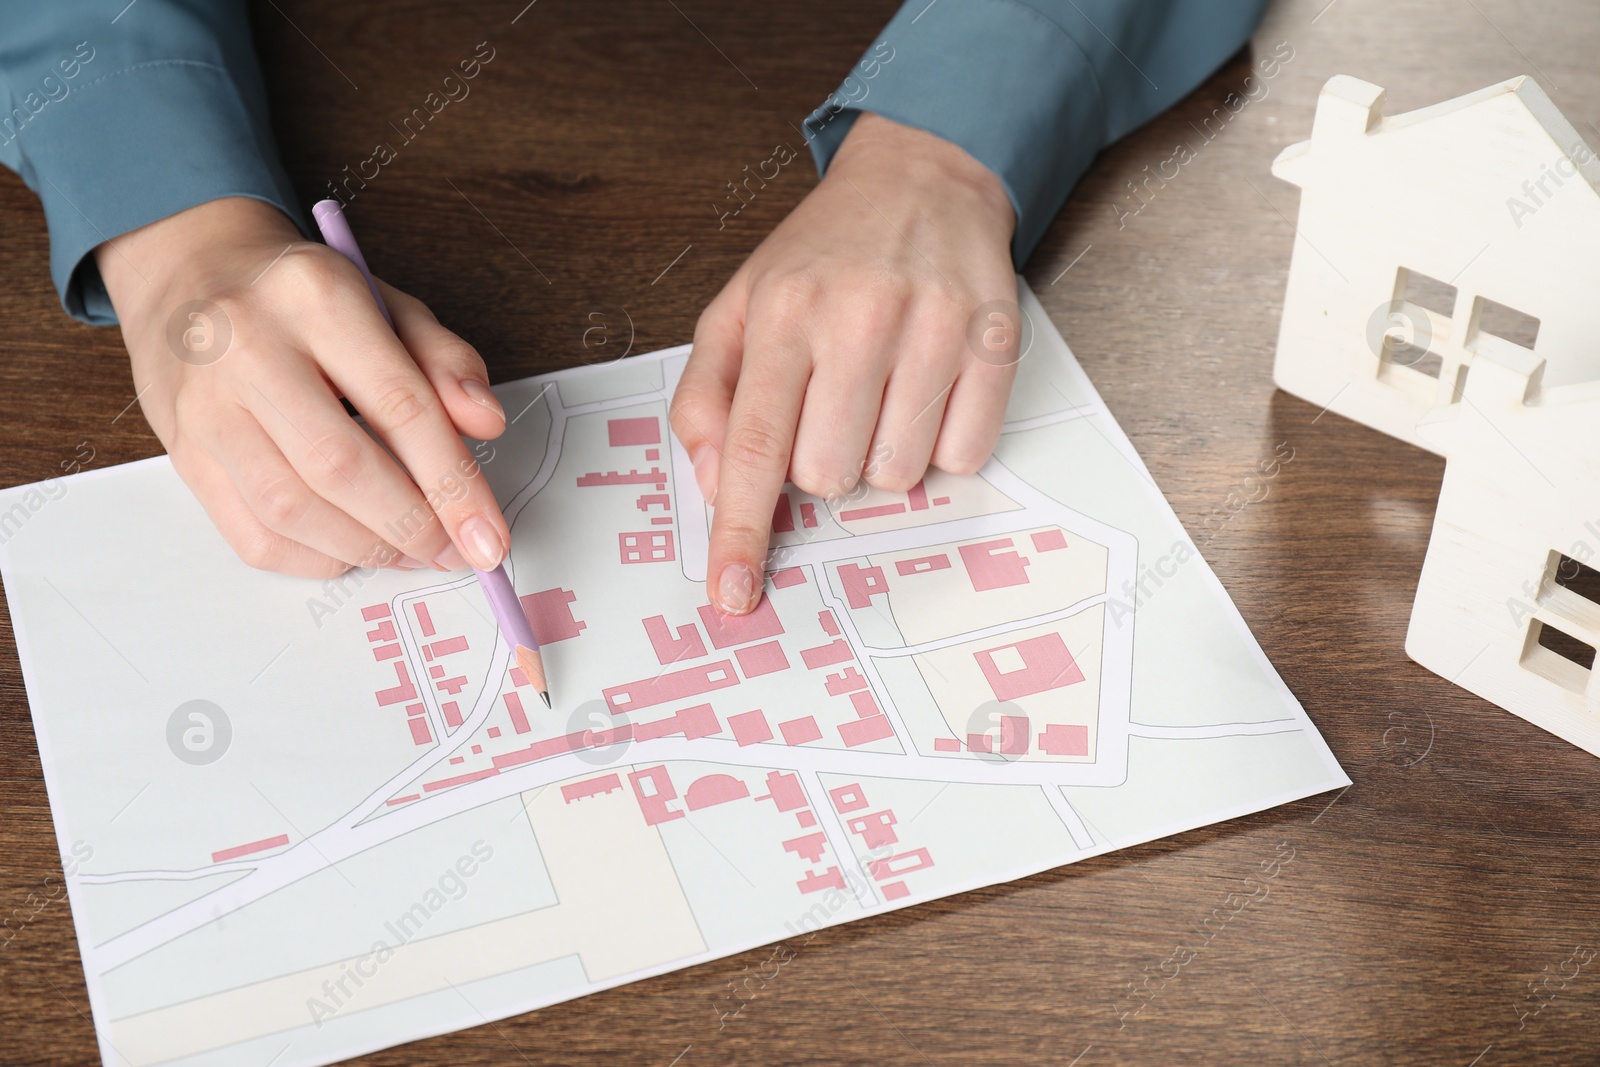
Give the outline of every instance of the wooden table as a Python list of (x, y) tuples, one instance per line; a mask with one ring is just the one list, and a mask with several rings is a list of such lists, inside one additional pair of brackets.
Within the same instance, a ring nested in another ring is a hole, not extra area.
[[(1251, 72), (1251, 53), (1239, 55), (1180, 106), (1103, 154), (1033, 257), (1026, 273), (1264, 646), (1356, 783), (1348, 790), (817, 935), (721, 1033), (713, 1002), (765, 949), (361, 1060), (371, 1064), (1063, 1063), (1483, 1064), (1596, 1062), (1600, 1017), (1600, 962), (1588, 964), (1538, 1013), (1528, 985), (1600, 946), (1600, 762), (1410, 663), (1402, 641), (1443, 463), (1273, 390), (1270, 368), (1298, 194), (1267, 171), (1278, 149), (1307, 135), (1319, 86), (1341, 71), (1388, 86), (1393, 111), (1424, 106), (1520, 73), (1533, 74), (1583, 133), (1600, 141), (1600, 34), (1586, 0), (1302, 0), (1274, 4), (1252, 47), (1259, 57), (1288, 41), (1294, 57), (1210, 142), (1196, 129)], [(497, 50), (467, 99), (449, 106), (352, 205), (373, 267), (479, 344), (497, 381), (585, 360), (584, 331), (602, 320), (641, 352), (689, 340), (700, 307), (816, 179), (804, 157), (722, 229), (713, 208), (728, 181), (784, 143), (804, 151), (795, 124), (828, 92), (893, 11), (893, 0), (771, 5), (697, 0), (558, 3), (479, 4), (278, 1), (255, 12), (286, 165), (310, 201), (485, 39)], [(0, 176), (6, 239), (0, 246), (0, 485), (44, 479), (86, 442), (100, 467), (156, 454), (160, 448), (136, 409), (118, 334), (69, 322), (48, 282), (45, 224), (33, 195), (9, 172)], [(0, 1063), (86, 1064), (97, 1056), (68, 908), (48, 903), (0, 954)], [(61, 871), (8, 619), (0, 657), (0, 910), (49, 893)], [(1262, 901), (1239, 913), (1174, 978), (1162, 964), (1281, 842), (1294, 852)], [(1282, 441), (1294, 451), (1267, 495), (1223, 524), (1224, 501)], [(1128, 187), (1183, 142), (1197, 155), (1134, 216)]]

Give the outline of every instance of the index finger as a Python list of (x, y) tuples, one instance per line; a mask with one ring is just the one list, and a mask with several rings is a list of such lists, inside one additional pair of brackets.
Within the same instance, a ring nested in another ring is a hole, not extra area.
[(810, 350), (793, 328), (776, 331), (762, 331), (747, 339), (744, 360), (730, 411), (721, 460), (708, 559), (708, 598), (719, 611), (737, 615), (749, 613), (760, 602), (762, 575), (777, 498), (787, 474), (803, 397), (811, 372)]
[[(314, 344), (318, 363), (405, 467), (466, 562), (484, 571), (498, 566), (508, 552), (509, 530), (496, 499), (450, 419), (442, 401), (408, 351), (381, 316), (376, 304), (356, 289), (337, 320), (343, 327), (338, 333), (319, 337)], [(449, 567), (448, 551), (439, 561)]]

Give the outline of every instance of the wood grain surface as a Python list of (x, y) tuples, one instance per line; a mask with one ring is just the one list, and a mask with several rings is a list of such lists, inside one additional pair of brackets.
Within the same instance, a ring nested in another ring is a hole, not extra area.
[[(1600, 762), (1408, 662), (1402, 644), (1443, 463), (1273, 390), (1270, 369), (1298, 195), (1267, 172), (1279, 149), (1308, 135), (1317, 90), (1335, 72), (1386, 85), (1392, 113), (1424, 106), (1520, 73), (1534, 75), (1592, 144), (1600, 144), (1600, 32), (1590, 0), (1297, 0), (1273, 3), (1253, 43), (1178, 107), (1104, 152), (1035, 253), (1026, 274), (1271, 658), (1354, 780), (1353, 788), (1021, 880), (815, 934), (724, 1029), (714, 1005), (765, 949), (359, 1060), (364, 1064), (1168, 1064), (1571, 1064), (1600, 1062), (1600, 960), (1570, 971), (1600, 946)], [(896, 5), (889, 1), (759, 4), (709, 0), (498, 0), (494, 3), (276, 0), (254, 14), (284, 161), (308, 203), (486, 39), (497, 51), (465, 100), (449, 105), (349, 207), (374, 270), (420, 297), (483, 350), (496, 381), (597, 358), (591, 325), (638, 352), (684, 342), (717, 287), (816, 180), (796, 127), (871, 42)], [(117, 332), (69, 321), (48, 282), (45, 222), (34, 196), (10, 172), (0, 173), (0, 485), (47, 478), (86, 441), (98, 468), (159, 453), (138, 410)], [(0, 911), (29, 916), (0, 952), (0, 1064), (85, 1064), (97, 1061), (88, 1005), (10, 623), (0, 622)], [(714, 208), (730, 181), (786, 143), (803, 155), (723, 227)], [(1294, 850), (1265, 897), (1222, 922), (1201, 926), (1266, 860)], [(1261, 498), (1234, 513), (1228, 502), (1282, 442), (1294, 451)], [(1129, 191), (1183, 143), (1194, 155), (1141, 206)], [(1293, 54), (1272, 79), (1246, 86), (1253, 64), (1286, 42)], [(1252, 85), (1255, 98), (1208, 138), (1203, 120)]]

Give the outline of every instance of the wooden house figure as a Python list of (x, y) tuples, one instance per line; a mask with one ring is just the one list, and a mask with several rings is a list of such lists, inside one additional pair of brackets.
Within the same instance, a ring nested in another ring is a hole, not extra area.
[(1600, 675), (1593, 670), (1600, 639), (1600, 575), (1589, 564), (1600, 566), (1600, 450), (1592, 446), (1600, 435), (1600, 381), (1554, 387), (1543, 384), (1544, 361), (1530, 353), (1508, 355), (1479, 353), (1456, 410), (1431, 413), (1417, 428), (1424, 439), (1446, 458), (1446, 471), (1407, 634), (1406, 651), (1417, 663), (1594, 754), (1600, 755)]
[(1302, 188), (1302, 198), (1274, 369), (1276, 384), (1303, 399), (1446, 457), (1446, 473), (1407, 635), (1406, 650), (1417, 663), (1596, 755), (1600, 755), (1600, 680), (1594, 672), (1600, 621), (1600, 558), (1600, 254), (1600, 161), (1534, 82), (1522, 76), (1435, 106), (1386, 118), (1381, 87), (1339, 75), (1321, 90), (1310, 139), (1280, 153), (1272, 172)]
[(1383, 113), (1384, 89), (1342, 74), (1328, 81), (1319, 96), (1310, 140), (1286, 148), (1273, 163), (1274, 174), (1302, 188), (1301, 203), (1274, 369), (1277, 385), (1305, 400), (1427, 449), (1414, 430), (1425, 413), (1456, 402), (1477, 352), (1535, 347), (1546, 362), (1546, 385), (1600, 379), (1600, 262), (1600, 161), (1533, 80), (1522, 76), (1440, 104), (1388, 118)]

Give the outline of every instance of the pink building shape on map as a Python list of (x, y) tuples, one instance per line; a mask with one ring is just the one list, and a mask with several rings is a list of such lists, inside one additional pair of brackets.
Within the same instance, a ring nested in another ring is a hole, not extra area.
[(886, 859), (876, 860), (868, 864), (869, 872), (874, 879), (879, 881), (935, 866), (928, 849), (924, 847), (907, 852), (893, 855)]
[(901, 576), (926, 573), (937, 570), (948, 569), (951, 565), (948, 555), (943, 553), (896, 561), (896, 572)]
[(706, 655), (707, 649), (698, 629), (693, 622), (677, 627), (675, 636), (664, 616), (658, 615), (641, 620), (659, 664), (665, 665), (682, 660), (698, 658)]
[(739, 684), (739, 679), (730, 660), (720, 661), (667, 673), (603, 689), (602, 695), (613, 714), (625, 713)]
[(960, 546), (959, 551), (974, 590), (978, 592), (1028, 583), (1026, 569), (1030, 561), (1013, 550), (1012, 538), (1001, 538), (977, 544)]
[(692, 740), (720, 733), (720, 726), (711, 704), (702, 704), (682, 709), (670, 716), (647, 723), (634, 724), (632, 738), (637, 741), (643, 741), (682, 732), (686, 739)]
[(620, 560), (622, 564), (633, 564), (675, 561), (673, 532), (669, 530), (655, 530), (618, 533)]
[(854, 659), (853, 652), (850, 645), (843, 638), (837, 638), (828, 644), (801, 650), (801, 657), (808, 671)]
[(850, 832), (861, 837), (865, 845), (871, 849), (876, 849), (899, 842), (893, 827), (898, 822), (892, 810), (885, 809), (877, 812), (871, 812), (847, 821), (847, 826)]
[(217, 851), (212, 853), (213, 862), (218, 863), (286, 845), (290, 842), (287, 834), (280, 834), (273, 837)]
[(785, 493), (780, 493), (773, 512), (772, 529), (774, 533), (792, 532), (795, 528), (792, 505), (789, 495)]
[(806, 583), (805, 571), (799, 567), (789, 567), (773, 572), (770, 576), (774, 588), (780, 589)]
[(862, 508), (842, 510), (839, 514), (839, 518), (843, 521), (857, 521), (864, 519), (882, 517), (906, 512), (908, 506), (904, 503), (891, 503)]
[(1053, 528), (1032, 533), (1031, 539), (1036, 551), (1042, 552), (1067, 549), (1068, 545), (1064, 531), (1058, 528)]
[(826, 848), (826, 834), (819, 831), (782, 842), (784, 850), (792, 852), (811, 863), (819, 862), (825, 854)]
[(702, 623), (713, 646), (718, 649), (779, 636), (785, 632), (782, 624), (770, 599), (763, 597), (755, 609), (745, 616), (726, 615), (707, 605), (699, 605), (698, 612)]
[(881, 714), (845, 722), (838, 727), (839, 734), (847, 747), (855, 747), (893, 736), (893, 728), (886, 716)]
[(652, 445), (660, 443), (660, 432), (659, 419), (655, 417), (641, 417), (637, 418), (612, 419), (607, 421), (608, 440), (611, 447)]
[(778, 641), (770, 641), (760, 644), (740, 648), (735, 651), (735, 655), (746, 678), (753, 678), (788, 669), (790, 665)]
[(813, 716), (806, 716), (778, 724), (786, 744), (796, 746), (820, 739), (822, 734)]
[(839, 867), (830, 867), (820, 874), (814, 871), (808, 870), (805, 876), (796, 883), (802, 894), (809, 894), (828, 889), (844, 890), (847, 886)]
[(831, 696), (841, 695), (853, 691), (868, 688), (868, 682), (857, 670), (854, 666), (848, 666), (840, 674), (828, 674), (825, 679), (825, 686), (827, 693)]
[(787, 812), (808, 807), (804, 791), (797, 775), (789, 772), (770, 771), (766, 779), (768, 793), (754, 798), (758, 800), (773, 800), (779, 812)]
[(889, 587), (882, 568), (875, 566), (864, 568), (852, 563), (847, 563), (839, 566), (837, 571), (847, 602), (852, 609), (870, 608), (873, 596), (887, 594)]
[(443, 656), (467, 650), (469, 646), (468, 639), (464, 636), (459, 635), (454, 637), (444, 639), (433, 642), (428, 648), (431, 656)]
[(653, 466), (645, 473), (632, 468), (626, 475), (616, 471), (604, 472), (589, 472), (579, 477), (576, 481), (577, 487), (598, 487), (618, 485), (651, 484), (659, 491), (665, 488), (667, 475), (658, 468)]
[(1051, 755), (1064, 756), (1088, 756), (1088, 731), (1085, 725), (1059, 724), (1050, 724), (1039, 736), (1039, 747), (1041, 751)]
[(609, 793), (621, 787), (619, 774), (613, 773), (604, 776), (568, 784), (562, 786), (562, 793), (565, 803), (569, 804), (593, 796)]
[(749, 797), (749, 788), (743, 781), (729, 774), (717, 773), (700, 777), (691, 784), (684, 794), (684, 801), (689, 810), (693, 811)]
[(863, 790), (857, 782), (828, 790), (829, 797), (836, 811), (843, 814), (865, 807), (867, 803)]
[(1059, 633), (1051, 632), (1027, 640), (974, 653), (975, 658), (997, 700), (1009, 701), (1084, 681), (1084, 676)]
[(587, 627), (587, 623), (576, 619), (571, 607), (576, 598), (575, 592), (557, 587), (521, 596), (519, 601), (539, 643), (545, 645), (576, 637)]
[(664, 764), (630, 773), (629, 780), (646, 823), (652, 826), (684, 817), (684, 811), (669, 808), (669, 801), (677, 799), (677, 793)]
[(524, 707), (518, 694), (514, 692), (507, 692), (502, 697), (514, 729), (517, 734), (524, 734), (529, 733), (531, 729)]
[(1031, 735), (1031, 721), (1025, 716), (1003, 715), (1001, 719), (1001, 732), (998, 752), (1005, 755), (1021, 755), (1029, 752)]
[(764, 714), (760, 709), (750, 711), (730, 716), (727, 721), (738, 745), (742, 747), (771, 740), (774, 736), (771, 727)]
[(392, 660), (399, 685), (389, 689), (377, 691), (375, 695), (379, 706), (385, 706), (412, 701), (416, 698), (417, 693), (403, 660)]

